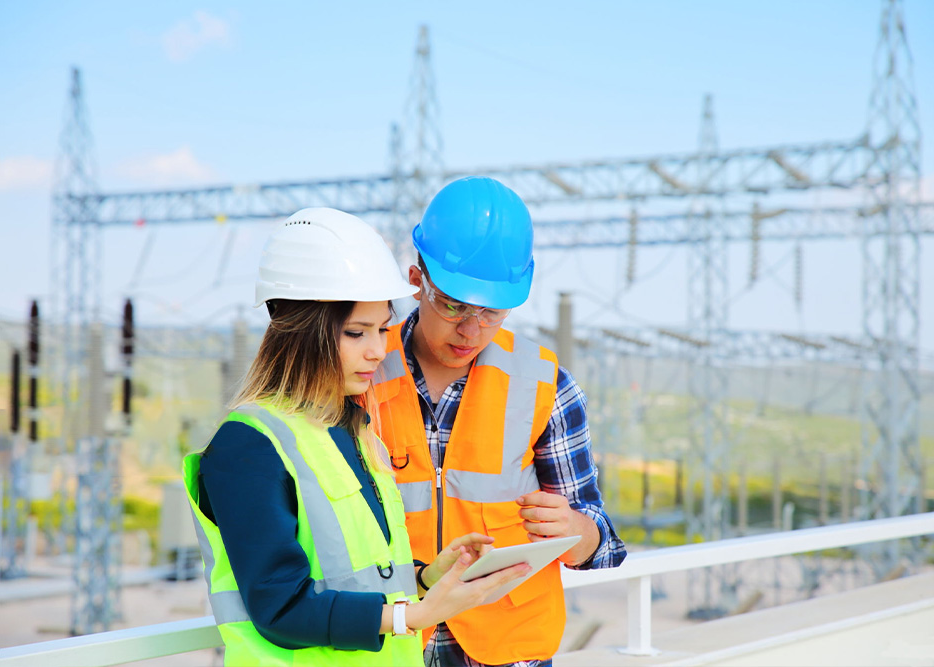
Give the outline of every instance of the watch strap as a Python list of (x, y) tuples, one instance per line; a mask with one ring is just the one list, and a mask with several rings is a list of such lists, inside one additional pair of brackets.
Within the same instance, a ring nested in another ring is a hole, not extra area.
[(403, 598), (396, 600), (393, 604), (393, 619), (392, 636), (415, 636), (417, 633), (406, 625), (406, 607), (410, 604), (409, 600)]

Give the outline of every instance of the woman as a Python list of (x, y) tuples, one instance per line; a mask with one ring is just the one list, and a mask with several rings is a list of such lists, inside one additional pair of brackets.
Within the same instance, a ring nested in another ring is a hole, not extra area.
[(267, 304), (271, 321), (231, 410), (205, 450), (185, 457), (184, 474), (202, 550), (211, 605), (226, 647), (225, 665), (422, 665), (420, 631), (480, 603), (491, 590), (529, 571), (523, 564), (465, 584), (459, 575), (493, 540), (475, 533), (454, 540), (431, 564), (413, 564), (401, 499), (393, 481), (385, 449), (369, 427), (369, 415), (374, 415), (371, 380), (385, 354), (386, 332), (392, 314), (390, 300), (411, 295), (416, 289), (403, 281), (395, 260), (378, 234), (358, 218), (333, 209), (313, 208), (297, 212), (271, 236), (264, 249), (256, 289), (256, 305)]

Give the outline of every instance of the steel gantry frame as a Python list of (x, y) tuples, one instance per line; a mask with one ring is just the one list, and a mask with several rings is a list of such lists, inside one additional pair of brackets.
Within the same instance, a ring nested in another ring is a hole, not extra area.
[[(729, 242), (751, 242), (757, 232), (759, 241), (802, 241), (848, 239), (860, 241), (865, 236), (879, 236), (885, 233), (878, 218), (879, 208), (873, 205), (855, 204), (849, 206), (813, 207), (785, 206), (767, 211), (751, 207), (747, 210), (734, 209), (721, 212), (719, 218), (725, 240)], [(646, 246), (691, 244), (698, 240), (691, 227), (692, 217), (683, 212), (640, 215), (636, 218), (636, 234), (631, 233), (634, 221), (631, 214), (623, 216), (618, 215), (586, 220), (557, 219), (535, 222), (535, 248), (540, 249), (628, 247), (633, 245)], [(934, 235), (934, 202), (920, 202), (915, 206), (918, 235)]]
[[(282, 183), (247, 184), (153, 192), (101, 193), (85, 184), (57, 189), (53, 197), (54, 227), (69, 239), (64, 270), (53, 277), (53, 293), (59, 285), (67, 298), (61, 321), (85, 329), (99, 299), (98, 263), (90, 257), (102, 228), (140, 224), (194, 224), (219, 220), (244, 222), (285, 217), (304, 206), (331, 206), (367, 217), (391, 233), (389, 240), (398, 248), (405, 246), (404, 238), (434, 187), (452, 178), (477, 173), (496, 177), (517, 191), (533, 210), (539, 236), (535, 247), (570, 248), (609, 244), (605, 235), (613, 235), (613, 244), (684, 243), (702, 248), (711, 225), (698, 225), (697, 200), (725, 202), (717, 208), (715, 229), (721, 251), (732, 240), (839, 238), (856, 236), (864, 242), (864, 330), (876, 343), (868, 363), (876, 380), (866, 391), (866, 474), (870, 490), (862, 500), (865, 515), (887, 516), (905, 512), (921, 477), (917, 456), (917, 392), (918, 234), (931, 232), (930, 204), (919, 205), (916, 186), (920, 160), (916, 102), (911, 87), (910, 62), (899, 0), (885, 0), (868, 130), (853, 140), (722, 151), (708, 146), (696, 153), (447, 171), (442, 170), (440, 132), (426, 28), (420, 31), (409, 107), (417, 121), (392, 139), (393, 165), (388, 175)], [(800, 205), (801, 194), (825, 192), (864, 193), (869, 198), (858, 206), (811, 208)], [(67, 354), (64, 378), (74, 376), (82, 354)], [(711, 336), (725, 325), (725, 317), (707, 319)], [(64, 151), (76, 166), (91, 149), (86, 145), (84, 154)], [(747, 213), (725, 206), (732, 199), (743, 200)], [(89, 303), (78, 284), (96, 290)], [(715, 396), (698, 387), (698, 400)], [(704, 484), (714, 471), (704, 462)], [(627, 233), (617, 233), (623, 220)]]
[[(702, 162), (698, 154), (679, 154), (622, 160), (559, 165), (519, 166), (443, 172), (443, 181), (476, 173), (497, 178), (516, 190), (528, 204), (546, 214), (549, 206), (605, 201), (640, 207), (650, 200), (681, 200), (699, 195), (726, 196), (733, 194), (761, 195), (821, 189), (852, 190), (867, 185), (867, 178), (880, 178), (871, 169), (883, 147), (871, 148), (862, 136), (858, 140), (719, 152), (706, 161), (714, 163), (711, 175), (721, 177), (719, 188), (700, 187), (695, 176)], [(221, 215), (228, 221), (250, 221), (284, 217), (302, 206), (335, 206), (357, 215), (409, 213), (411, 209), (398, 200), (393, 175), (375, 175), (370, 177), (218, 186), (177, 190), (76, 195), (76, 202), (94, 209), (99, 226), (132, 226), (144, 221), (148, 224), (212, 223)], [(671, 173), (680, 173), (677, 189), (659, 175), (661, 165), (667, 165)], [(807, 176), (807, 186), (786, 170), (777, 168), (777, 159), (794, 166), (799, 178)], [(669, 212), (671, 222), (684, 218), (684, 209)], [(622, 219), (618, 212), (593, 223)], [(563, 224), (587, 224), (589, 216)], [(543, 219), (545, 226), (560, 223), (560, 219), (550, 222), (547, 215)], [(804, 227), (788, 233), (808, 235)], [(404, 179), (414, 178), (414, 172), (407, 172)]]

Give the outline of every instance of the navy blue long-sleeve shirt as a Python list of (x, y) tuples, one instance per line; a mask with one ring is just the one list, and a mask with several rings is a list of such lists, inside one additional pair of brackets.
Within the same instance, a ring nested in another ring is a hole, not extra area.
[[(203, 513), (218, 526), (247, 611), (258, 632), (271, 642), (288, 650), (327, 645), (342, 649), (379, 651), (384, 638), (379, 632), (385, 596), (379, 593), (363, 593), (331, 590), (315, 593), (308, 560), (297, 540), (297, 502), (294, 482), (269, 439), (257, 430), (241, 422), (225, 422), (217, 432), (202, 456), (199, 479), (199, 505)], [(369, 474), (357, 457), (357, 445), (345, 429), (332, 426), (329, 433), (360, 482), (362, 491), (388, 542), (389, 532), (384, 511), (372, 488)]]

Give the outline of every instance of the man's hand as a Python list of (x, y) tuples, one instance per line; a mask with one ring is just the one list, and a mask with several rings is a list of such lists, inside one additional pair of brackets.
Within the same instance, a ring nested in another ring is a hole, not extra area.
[(571, 549), (560, 556), (559, 560), (570, 565), (580, 564), (590, 558), (599, 544), (599, 531), (593, 520), (588, 516), (570, 508), (567, 498), (561, 495), (539, 491), (519, 497), (516, 501), (520, 508), (519, 514), (524, 521), (523, 525), (531, 541), (535, 542), (557, 537), (580, 535), (582, 539)]

